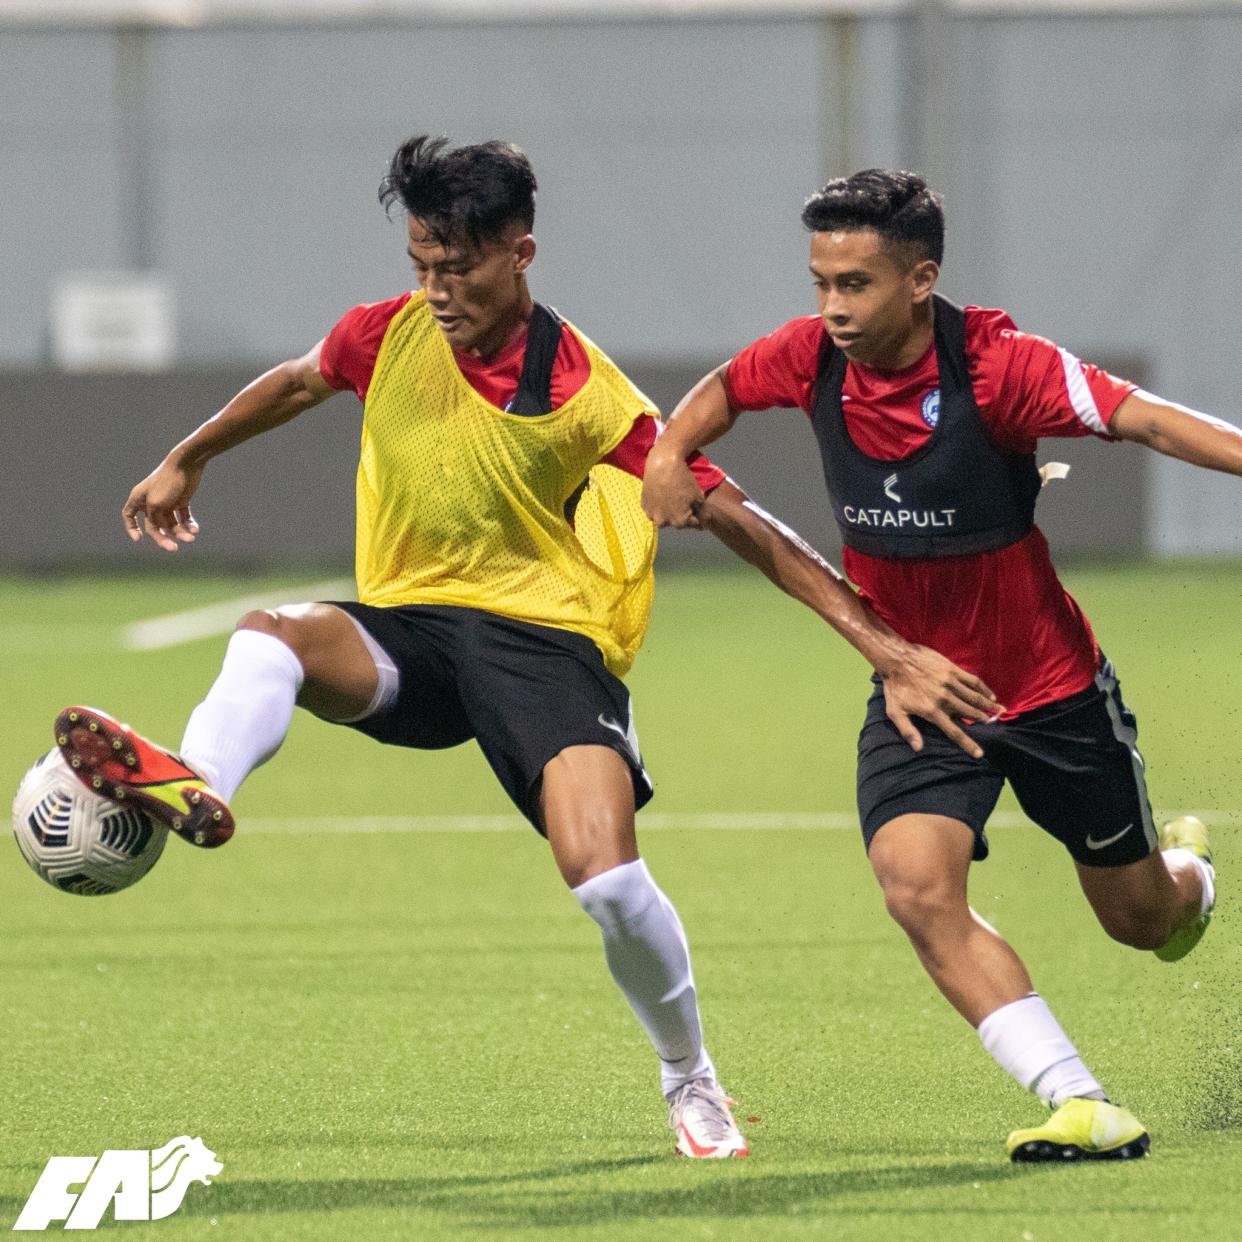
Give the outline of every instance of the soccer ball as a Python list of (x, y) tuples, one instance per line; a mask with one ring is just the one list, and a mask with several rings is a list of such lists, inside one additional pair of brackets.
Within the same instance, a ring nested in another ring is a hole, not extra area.
[(23, 778), (13, 802), (13, 827), (19, 848), (30, 867), (49, 884), (64, 891), (84, 895), (99, 895), (118, 891), (135, 883), (152, 868), (165, 847), (168, 829), (136, 807), (115, 802), (90, 790), (76, 777), (57, 748), (36, 762)]

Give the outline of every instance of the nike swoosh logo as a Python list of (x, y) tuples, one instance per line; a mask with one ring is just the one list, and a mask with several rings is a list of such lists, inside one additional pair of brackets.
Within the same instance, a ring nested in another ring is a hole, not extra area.
[(616, 721), (608, 718), (601, 713), (597, 719), (602, 726), (618, 734), (624, 745), (625, 751), (640, 769), (642, 765), (641, 755), (635, 742), (628, 731)]
[(1133, 821), (1125, 826), (1122, 830), (1112, 836), (1102, 840), (1097, 840), (1089, 834), (1086, 839), (1086, 845), (1088, 849), (1095, 850), (1101, 849), (1121, 839), (1133, 826)]
[(717, 1146), (710, 1146), (698, 1144), (685, 1125), (679, 1125), (679, 1131), (695, 1157), (709, 1157), (717, 1150)]

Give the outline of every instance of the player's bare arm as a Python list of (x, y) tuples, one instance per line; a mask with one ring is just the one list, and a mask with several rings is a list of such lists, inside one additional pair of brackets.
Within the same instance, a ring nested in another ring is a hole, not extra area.
[(730, 406), (721, 367), (705, 376), (678, 404), (648, 457), (643, 481), (642, 504), (648, 516), (658, 527), (699, 528), (698, 512), (705, 498), (685, 461), (693, 452), (721, 437), (731, 428), (739, 413)]
[(1157, 398), (1146, 392), (1139, 391), (1125, 397), (1114, 414), (1108, 429), (1118, 438), (1139, 443), (1165, 455), (1203, 467), (1242, 476), (1242, 430), (1224, 421)]
[(174, 447), (156, 469), (132, 490), (122, 510), (123, 525), (132, 541), (139, 541), (145, 532), (164, 551), (177, 552), (180, 543), (193, 542), (199, 528), (189, 506), (208, 460), (259, 434), (279, 426), (323, 401), (334, 392), (318, 369), (322, 340), (306, 355), (284, 362), (260, 376), (234, 397), (220, 411)]
[(759, 507), (729, 479), (700, 501), (695, 524), (710, 531), (737, 554), (757, 567), (778, 587), (816, 612), (865, 657), (882, 678), (889, 717), (908, 744), (917, 752), (924, 744), (914, 716), (936, 725), (970, 755), (979, 759), (983, 750), (955, 722), (960, 719), (987, 719), (1004, 710), (984, 683), (932, 649), (905, 641), (869, 609), (839, 573), (797, 534)]

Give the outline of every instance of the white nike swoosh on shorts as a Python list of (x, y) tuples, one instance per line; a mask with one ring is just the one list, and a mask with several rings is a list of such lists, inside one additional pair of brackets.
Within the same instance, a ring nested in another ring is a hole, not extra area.
[(1085, 843), (1088, 849), (1095, 850), (1101, 849), (1121, 839), (1133, 826), (1133, 821), (1125, 826), (1121, 831), (1103, 840), (1096, 840), (1089, 834), (1086, 839)]
[(629, 732), (616, 721), (608, 718), (602, 712), (598, 717), (599, 724), (616, 733), (622, 740), (626, 753), (638, 769), (642, 770), (642, 775), (646, 777), (645, 769), (642, 768), (642, 759), (639, 750)]

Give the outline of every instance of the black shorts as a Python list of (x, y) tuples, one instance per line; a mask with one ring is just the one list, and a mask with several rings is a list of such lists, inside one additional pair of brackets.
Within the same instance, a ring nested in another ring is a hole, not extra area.
[(636, 809), (651, 800), (652, 786), (641, 759), (628, 690), (605, 666), (597, 646), (581, 634), (514, 620), (473, 608), (433, 605), (378, 607), (352, 602), (331, 602), (355, 618), (387, 653), (398, 670), (399, 686), (395, 701), (377, 713), (349, 725), (384, 743), (419, 749), (443, 749), (475, 739), (509, 797), (540, 832), (539, 795), (544, 766), (563, 749), (578, 744), (605, 745), (617, 751), (627, 762), (633, 779)]
[(897, 816), (914, 813), (942, 815), (965, 822), (975, 833), (974, 859), (981, 860), (989, 853), (984, 828), (1007, 779), (1029, 819), (1060, 841), (1079, 864), (1116, 867), (1143, 859), (1157, 846), (1134, 716), (1124, 704), (1112, 664), (1103, 658), (1093, 686), (1064, 699), (997, 723), (973, 723), (964, 729), (985, 751), (982, 760), (972, 759), (935, 726), (919, 721), (925, 749), (914, 753), (886, 716), (883, 689), (878, 683), (870, 698), (859, 744), (857, 795), (864, 840), (868, 849), (877, 830)]

